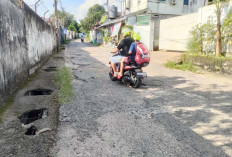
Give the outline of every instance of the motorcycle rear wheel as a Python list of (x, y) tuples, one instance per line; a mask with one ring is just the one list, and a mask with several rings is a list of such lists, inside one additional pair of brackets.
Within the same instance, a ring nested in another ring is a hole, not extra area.
[(140, 78), (136, 75), (132, 75), (133, 79), (131, 80), (134, 80), (131, 84), (132, 87), (135, 88), (139, 88), (141, 85), (141, 78)]

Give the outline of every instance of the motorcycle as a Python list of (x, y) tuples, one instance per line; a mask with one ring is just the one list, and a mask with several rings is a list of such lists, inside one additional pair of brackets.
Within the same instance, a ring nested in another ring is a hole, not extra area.
[[(109, 76), (112, 81), (120, 81), (124, 83), (133, 87), (134, 88), (139, 88), (141, 86), (142, 82), (142, 81), (146, 76), (147, 78), (147, 73), (142, 71), (142, 67), (147, 66), (148, 64), (147, 62), (147, 65), (142, 64), (144, 65), (140, 66), (135, 63), (129, 61), (129, 58), (125, 63), (125, 65), (123, 71), (123, 76), (119, 79), (116, 77), (114, 77), (114, 73), (113, 69), (111, 65), (111, 62), (109, 62), (110, 66), (110, 69)], [(116, 64), (117, 70), (118, 73), (120, 68), (120, 63), (118, 64)]]

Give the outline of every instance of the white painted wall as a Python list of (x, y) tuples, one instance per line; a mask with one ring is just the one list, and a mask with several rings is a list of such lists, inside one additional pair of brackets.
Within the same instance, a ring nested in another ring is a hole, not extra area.
[(192, 27), (196, 25), (198, 21), (198, 13), (194, 13), (188, 15), (175, 17), (173, 18), (162, 20), (160, 22), (160, 32), (159, 47), (160, 49), (171, 50), (176, 50), (185, 51), (186, 49), (186, 42), (188, 38), (189, 34), (189, 32), (192, 28)]
[(148, 3), (147, 0), (130, 0), (130, 10), (129, 8), (130, 12), (131, 13), (136, 12), (147, 8)]
[[(159, 43), (160, 49), (168, 50), (185, 51), (187, 50), (186, 47), (188, 39), (189, 39), (190, 33), (189, 33), (192, 28), (198, 24), (203, 24), (207, 22), (209, 18), (212, 18), (216, 23), (215, 7), (214, 5), (210, 5), (199, 9), (198, 12), (192, 14), (180, 16), (172, 18), (166, 19), (160, 21), (160, 39)], [(226, 17), (229, 11), (232, 7), (232, 2), (230, 2), (223, 10), (221, 18), (221, 24)]]
[(0, 105), (2, 100), (15, 90), (18, 85), (24, 81), (28, 79), (28, 77), (34, 70), (37, 65), (46, 60), (52, 53), (57, 47), (56, 40), (56, 34), (55, 29), (50, 26), (37, 15), (29, 6), (25, 5), (24, 8), (20, 8), (10, 1), (8, 0), (0, 0), (0, 64)]
[(151, 40), (151, 38), (153, 39), (153, 33), (151, 32), (150, 25), (146, 26), (140, 26), (134, 25), (134, 32), (138, 33), (141, 37), (141, 40), (140, 41), (144, 43), (144, 44), (147, 48), (149, 50), (153, 50), (153, 40)]

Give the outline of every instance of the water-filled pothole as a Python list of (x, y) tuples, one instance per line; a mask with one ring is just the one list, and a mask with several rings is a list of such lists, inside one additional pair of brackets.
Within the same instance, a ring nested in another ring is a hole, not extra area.
[(25, 135), (36, 135), (37, 128), (35, 126), (31, 126), (30, 129), (29, 127), (25, 133)]
[(26, 112), (22, 115), (19, 117), (21, 123), (25, 125), (27, 125), (33, 122), (42, 118), (44, 118), (48, 116), (48, 110), (45, 108), (41, 108), (43, 109), (37, 109)]
[(49, 89), (34, 89), (32, 90), (28, 90), (25, 94), (25, 96), (31, 96), (46, 95), (51, 95), (53, 91)]
[(58, 68), (56, 67), (50, 66), (49, 68), (48, 66), (45, 70), (44, 68), (44, 71), (49, 72), (53, 72), (58, 70)]

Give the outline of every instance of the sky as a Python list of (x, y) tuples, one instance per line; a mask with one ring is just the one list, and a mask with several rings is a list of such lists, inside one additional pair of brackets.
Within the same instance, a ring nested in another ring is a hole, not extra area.
[[(79, 22), (79, 20), (84, 18), (87, 14), (89, 8), (95, 4), (103, 5), (106, 4), (106, 0), (58, 0), (58, 9), (62, 8), (60, 7), (62, 6), (65, 10), (66, 11), (74, 15), (75, 19)], [(54, 0), (40, 0), (38, 8), (38, 14), (43, 17), (43, 13), (49, 10), (48, 14), (45, 16), (49, 17), (54, 11), (54, 6), (53, 8)], [(118, 6), (118, 10), (120, 10), (120, 8), (121, 0), (109, 0), (110, 5), (114, 5)], [(32, 8), (34, 8), (34, 5), (37, 0), (23, 0)]]

